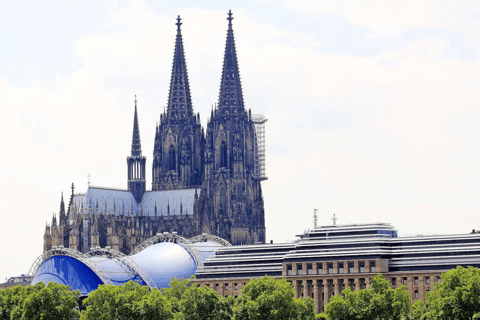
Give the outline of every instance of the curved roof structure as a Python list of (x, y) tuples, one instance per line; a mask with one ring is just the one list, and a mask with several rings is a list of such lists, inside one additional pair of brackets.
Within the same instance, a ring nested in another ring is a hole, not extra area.
[(70, 286), (71, 290), (79, 290), (82, 295), (84, 295), (96, 289), (99, 285), (104, 283), (97, 274), (90, 269), (87, 265), (73, 257), (60, 255), (51, 257), (44, 261), (38, 269), (31, 284), (35, 284), (39, 282), (49, 283), (50, 282), (57, 282), (57, 283)]
[(192, 256), (184, 247), (177, 243), (167, 242), (160, 242), (146, 248), (140, 252), (131, 256), (131, 259), (143, 267), (146, 273), (150, 275), (157, 288), (161, 288), (168, 287), (170, 282), (171, 278), (188, 278), (196, 273), (197, 266)]
[(188, 278), (196, 273), (198, 268), (202, 267), (205, 260), (212, 256), (218, 248), (224, 246), (225, 240), (205, 237), (191, 241), (173, 233), (158, 234), (139, 245), (129, 257), (113, 249), (103, 249), (97, 248), (85, 254), (66, 248), (58, 247), (44, 253), (35, 261), (29, 273), (34, 276), (32, 285), (41, 281), (47, 283), (51, 281), (70, 286), (72, 290), (79, 290), (82, 295), (86, 295), (97, 288), (101, 284), (121, 285), (131, 280), (142, 285), (146, 285), (150, 288), (167, 288), (172, 278)]

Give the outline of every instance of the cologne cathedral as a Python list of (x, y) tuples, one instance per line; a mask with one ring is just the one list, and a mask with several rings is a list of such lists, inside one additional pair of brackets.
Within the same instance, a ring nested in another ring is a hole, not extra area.
[(109, 246), (128, 255), (140, 243), (158, 233), (173, 232), (188, 238), (204, 233), (215, 235), (227, 240), (235, 245), (261, 243), (265, 242), (264, 208), (261, 185), (261, 181), (266, 179), (264, 172), (264, 155), (262, 147), (263, 124), (266, 120), (246, 110), (244, 103), (232, 26), (233, 17), (230, 11), (228, 17), (228, 27), (218, 103), (212, 112), (205, 129), (200, 122), (200, 114), (194, 114), (182, 39), (180, 16), (177, 20), (177, 31), (167, 108), (160, 116), (154, 139), (151, 192), (146, 190), (146, 157), (142, 155), (136, 98), (135, 105), (131, 154), (127, 159), (128, 182), (126, 190), (88, 186), (86, 193), (75, 193), (74, 184), (67, 207), (62, 196), (58, 218), (54, 215), (51, 225), (47, 224), (44, 237), (44, 252), (55, 246), (63, 246), (86, 253), (92, 248)]

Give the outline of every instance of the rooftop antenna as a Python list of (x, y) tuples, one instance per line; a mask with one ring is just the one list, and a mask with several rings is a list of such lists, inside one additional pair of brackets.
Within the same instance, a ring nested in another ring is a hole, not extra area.
[(333, 218), (331, 219), (333, 222), (334, 227), (336, 224), (337, 219), (335, 215), (336, 214), (333, 214)]
[(90, 186), (90, 178), (91, 176), (89, 172), (87, 175), (88, 189)]
[(316, 208), (314, 208), (313, 213), (313, 217), (314, 225), (315, 229), (317, 227), (318, 217), (318, 213), (317, 215), (318, 209)]

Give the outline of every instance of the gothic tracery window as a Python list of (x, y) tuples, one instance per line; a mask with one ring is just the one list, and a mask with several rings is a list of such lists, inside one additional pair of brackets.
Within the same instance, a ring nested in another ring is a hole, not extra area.
[(169, 149), (169, 170), (175, 170), (176, 168), (176, 162), (175, 151), (173, 145), (171, 145)]
[(225, 141), (222, 141), (220, 148), (220, 159), (221, 167), (227, 167), (227, 149)]

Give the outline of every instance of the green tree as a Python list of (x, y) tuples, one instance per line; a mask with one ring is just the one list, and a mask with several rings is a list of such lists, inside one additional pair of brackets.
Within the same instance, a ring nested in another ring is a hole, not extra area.
[(314, 302), (309, 298), (294, 299), (295, 293), (293, 287), (284, 279), (274, 279), (267, 276), (251, 280), (242, 288), (242, 294), (237, 300), (234, 310), (234, 319), (239, 320), (257, 320), (269, 319), (273, 320), (282, 319), (303, 319), (301, 320), (315, 319)]
[(162, 291), (165, 296), (169, 302), (171, 306), (172, 312), (176, 313), (180, 312), (180, 308), (179, 303), (184, 293), (192, 284), (191, 279), (195, 279), (195, 276), (192, 275), (189, 279), (184, 279), (172, 278), (170, 284), (169, 288), (163, 288)]
[(17, 286), (13, 288), (4, 290), (1, 295), (0, 314), (2, 319), (20, 319), (24, 320), (31, 319), (37, 319), (41, 320), (46, 319), (78, 319), (80, 314), (76, 308), (79, 295), (79, 291), (71, 291), (70, 287), (51, 282), (46, 286), (42, 281), (37, 284), (25, 287)]
[(236, 300), (231, 296), (227, 298), (222, 297), (215, 291), (207, 287), (200, 287), (194, 283), (185, 291), (179, 303), (179, 312), (175, 319), (184, 320), (227, 320), (232, 319), (232, 307)]
[(427, 319), (446, 319), (450, 320), (463, 319), (476, 319), (480, 311), (480, 269), (471, 267), (465, 268), (459, 266), (455, 269), (450, 270), (444, 273), (441, 277), (441, 282), (435, 284), (433, 291), (429, 293), (427, 300), (428, 308), (427, 315)]
[(169, 320), (174, 318), (174, 314), (171, 310), (170, 303), (161, 291), (155, 288), (153, 288), (149, 295), (143, 296), (142, 300), (136, 305), (136, 313), (142, 316), (136, 319)]
[(84, 300), (84, 304), (87, 309), (81, 313), (81, 320), (141, 319), (173, 319), (173, 315), (170, 309), (170, 305), (165, 297), (159, 290), (155, 289), (150, 292), (148, 286), (142, 286), (131, 281), (121, 286), (101, 285)]
[(332, 297), (330, 303), (325, 307), (325, 312), (329, 319), (334, 320), (348, 320), (352, 319), (375, 320), (387, 319), (392, 320), (408, 319), (411, 315), (411, 298), (408, 292), (404, 289), (405, 285), (395, 289), (391, 288), (389, 282), (382, 277), (379, 273), (371, 282), (371, 289), (364, 289), (357, 291), (351, 291), (350, 287), (342, 291), (342, 294)]
[(20, 286), (22, 285), (18, 285), (12, 288), (7, 288), (3, 290), (0, 290), (0, 319), (10, 319), (11, 317), (12, 310), (21, 304), (26, 296), (26, 287)]

